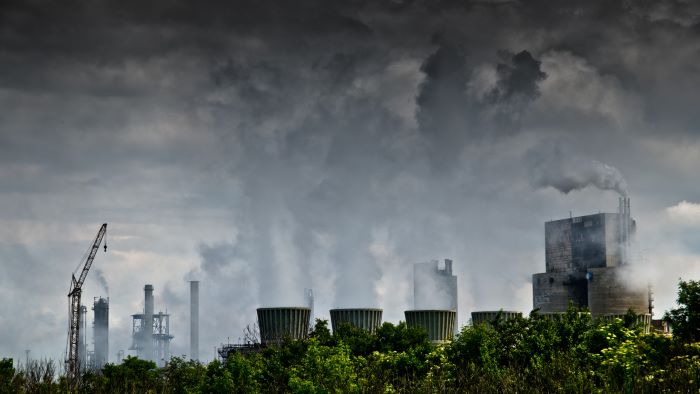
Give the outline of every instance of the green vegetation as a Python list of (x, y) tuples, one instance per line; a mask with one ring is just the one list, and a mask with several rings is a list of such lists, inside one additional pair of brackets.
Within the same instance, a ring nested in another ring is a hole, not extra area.
[[(157, 368), (154, 363), (129, 357), (119, 365), (108, 364), (100, 373), (85, 373), (78, 391), (87, 393), (309, 393), (472, 392), (476, 393), (571, 392), (577, 393), (698, 392), (700, 388), (700, 346), (697, 321), (700, 317), (700, 282), (681, 281), (679, 287), (679, 307), (665, 315), (677, 331), (673, 338), (653, 333), (645, 334), (633, 315), (613, 321), (598, 321), (574, 309), (554, 319), (533, 313), (528, 317), (464, 328), (451, 344), (431, 347), (425, 332), (399, 324), (385, 323), (373, 334), (348, 326), (344, 326), (332, 335), (326, 321), (318, 321), (309, 338), (302, 341), (288, 341), (249, 355), (233, 354), (225, 362), (213, 361), (207, 365), (174, 357), (164, 368)], [(50, 361), (34, 362), (27, 368), (15, 370), (11, 360), (3, 359), (0, 363), (0, 393), (18, 392), (39, 393), (68, 392), (65, 378), (52, 379), (55, 369)]]

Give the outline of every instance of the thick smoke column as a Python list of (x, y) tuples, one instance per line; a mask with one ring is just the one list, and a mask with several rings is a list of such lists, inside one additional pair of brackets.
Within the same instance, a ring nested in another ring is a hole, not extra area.
[(540, 145), (526, 153), (526, 161), (529, 171), (529, 178), (532, 185), (537, 188), (544, 188), (550, 186), (566, 194), (574, 190), (580, 190), (590, 185), (602, 190), (614, 190), (622, 196), (627, 196), (627, 184), (620, 171), (616, 168), (592, 159), (581, 156), (565, 148), (559, 144)]
[(101, 269), (95, 267), (94, 272), (94, 276), (98, 282), (105, 292), (105, 296), (109, 294), (109, 288), (106, 280)]

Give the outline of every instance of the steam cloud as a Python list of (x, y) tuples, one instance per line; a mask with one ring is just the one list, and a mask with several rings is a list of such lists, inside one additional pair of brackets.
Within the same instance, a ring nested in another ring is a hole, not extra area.
[(105, 296), (109, 294), (109, 289), (108, 284), (103, 274), (102, 270), (98, 268), (94, 268), (94, 276), (97, 281), (105, 292)]
[(536, 188), (552, 187), (565, 194), (575, 190), (580, 190), (590, 185), (602, 190), (614, 190), (622, 196), (627, 196), (627, 184), (620, 171), (616, 168), (592, 159), (584, 157), (565, 148), (560, 144), (542, 145), (527, 152), (526, 161), (528, 165), (530, 182)]
[[(132, 278), (150, 276), (157, 288), (188, 289), (181, 276), (198, 260), (192, 275), (202, 280), (201, 301), (217, 318), (201, 320), (202, 349), (210, 348), (255, 320), (255, 306), (302, 303), (303, 287), (313, 287), (319, 316), (330, 307), (376, 305), (385, 308), (385, 321), (398, 321), (411, 298), (411, 264), (437, 256), (453, 256), (460, 283), (460, 308), (530, 308), (530, 274), (542, 270), (539, 223), (562, 209), (556, 196), (517, 192), (529, 168), (533, 185), (569, 191), (589, 185), (625, 191), (619, 170), (548, 146), (523, 159), (529, 137), (549, 138), (555, 130), (574, 145), (582, 142), (605, 158), (624, 154), (631, 164), (624, 175), (646, 181), (645, 206), (664, 206), (670, 201), (698, 201), (693, 151), (673, 150), (697, 139), (699, 74), (695, 71), (698, 9), (690, 3), (667, 0), (666, 13), (657, 12), (658, 2), (498, 2), (492, 1), (212, 2), (206, 9), (189, 0), (172, 7), (145, 7), (131, 0), (116, 17), (109, 1), (71, 6), (2, 1), (3, 24), (11, 34), (0, 34), (0, 46), (7, 50), (0, 65), (2, 216), (0, 298), (25, 300), (0, 306), (1, 350), (21, 357), (26, 344), (60, 357), (65, 327), (65, 281), (55, 281), (70, 269), (52, 262), (75, 258), (75, 246), (62, 237), (60, 243), (44, 242), (35, 235), (54, 234), (49, 223), (83, 227), (86, 211), (109, 212), (136, 236), (124, 241), (121, 269), (109, 272), (114, 316), (128, 316), (144, 295)], [(670, 287), (659, 291), (659, 307), (671, 304), (678, 272), (698, 274), (697, 252), (686, 258), (679, 233), (659, 235), (650, 260), (668, 262), (661, 274)], [(164, 293), (163, 299), (173, 312), (174, 354), (186, 354), (187, 304)], [(114, 332), (114, 343), (125, 348), (130, 342), (127, 317)], [(655, 53), (643, 62), (630, 61), (630, 55)], [(685, 160), (668, 159), (668, 152), (686, 152)], [(61, 32), (61, 40), (45, 34), (46, 30)], [(639, 231), (661, 232), (646, 223)], [(594, 195), (590, 205), (605, 208)], [(45, 322), (28, 329), (26, 321)]]

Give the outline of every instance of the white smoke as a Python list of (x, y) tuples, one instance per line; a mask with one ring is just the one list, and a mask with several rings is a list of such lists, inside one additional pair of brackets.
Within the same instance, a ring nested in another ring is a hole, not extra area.
[(96, 267), (93, 269), (94, 273), (94, 277), (100, 285), (104, 291), (106, 296), (109, 295), (109, 289), (108, 284), (101, 269)]
[(566, 148), (558, 143), (540, 145), (528, 151), (526, 155), (526, 162), (528, 166), (530, 183), (537, 188), (552, 187), (566, 194), (575, 190), (580, 190), (590, 185), (602, 190), (614, 190), (622, 196), (627, 196), (627, 184), (621, 173), (617, 168), (590, 158), (582, 156)]

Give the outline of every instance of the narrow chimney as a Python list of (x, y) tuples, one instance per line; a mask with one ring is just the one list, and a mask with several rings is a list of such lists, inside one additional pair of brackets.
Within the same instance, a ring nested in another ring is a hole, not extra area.
[(146, 284), (144, 288), (145, 295), (144, 312), (144, 318), (142, 330), (142, 336), (144, 355), (145, 360), (154, 360), (153, 337), (153, 320), (154, 307), (153, 286), (150, 284)]
[(190, 281), (190, 353), (190, 359), (195, 360), (199, 360), (199, 281)]

